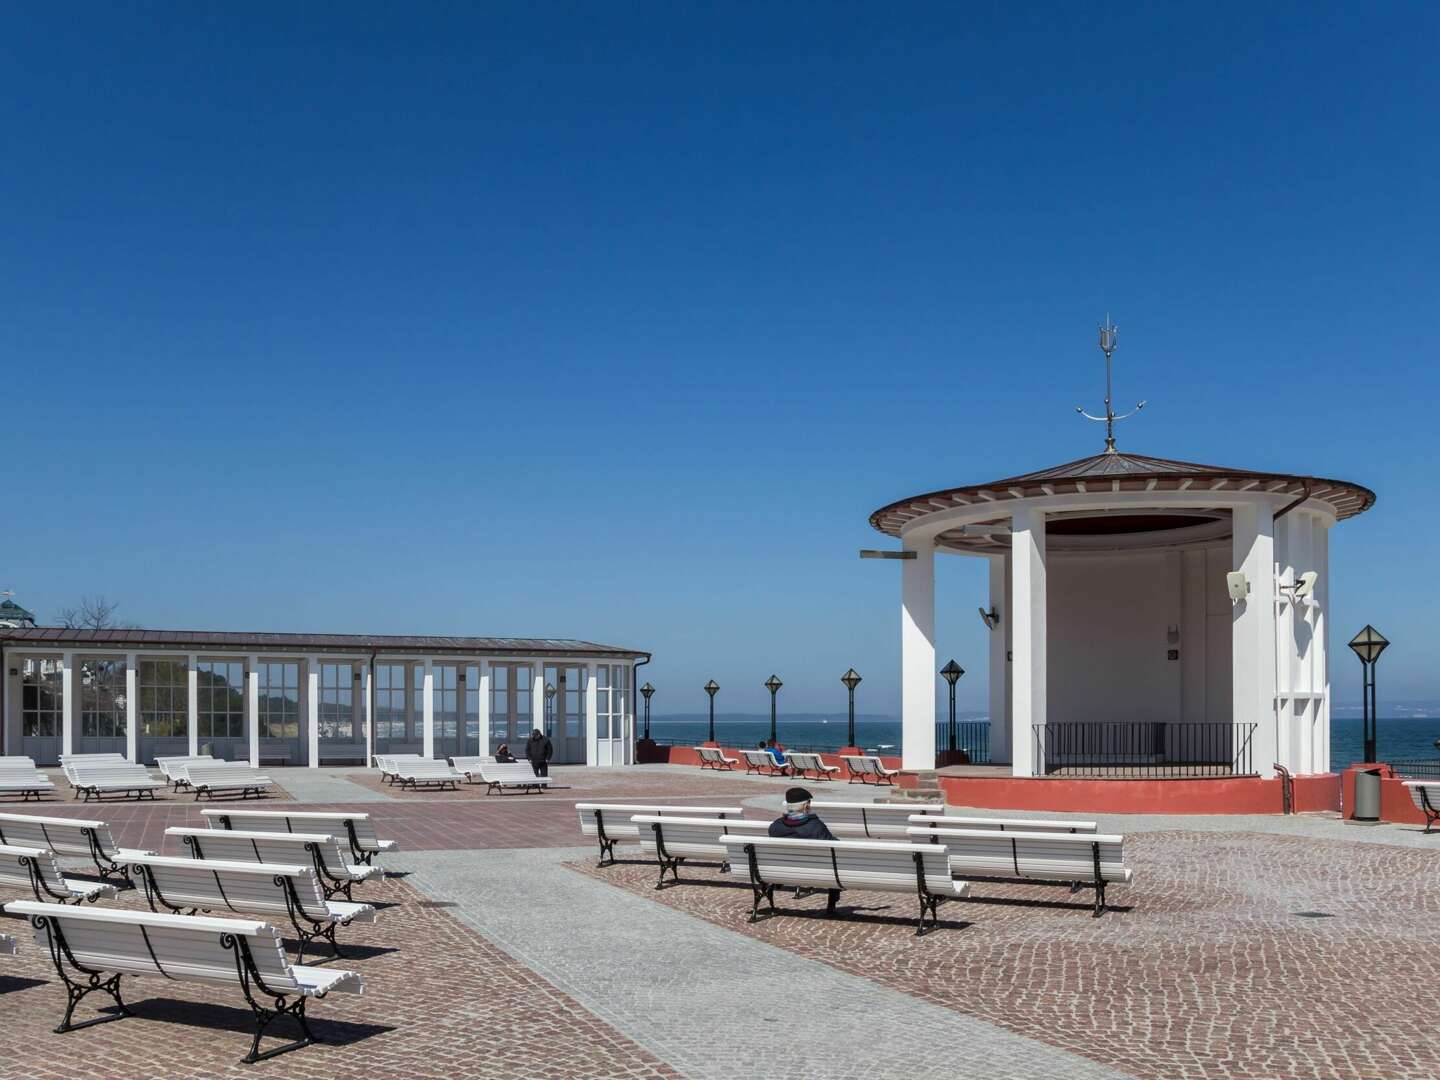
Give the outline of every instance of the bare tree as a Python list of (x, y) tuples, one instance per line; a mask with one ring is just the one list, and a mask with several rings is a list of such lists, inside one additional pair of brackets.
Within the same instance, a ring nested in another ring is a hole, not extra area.
[(133, 629), (135, 624), (123, 623), (115, 617), (120, 604), (110, 601), (101, 595), (94, 597), (82, 597), (77, 606), (64, 609), (60, 612), (60, 623), (64, 628), (101, 630), (106, 629)]

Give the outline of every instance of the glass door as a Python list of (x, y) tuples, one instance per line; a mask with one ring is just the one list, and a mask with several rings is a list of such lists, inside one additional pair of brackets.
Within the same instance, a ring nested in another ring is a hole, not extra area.
[(490, 742), (492, 755), (504, 743), (517, 759), (523, 759), (525, 743), (534, 727), (533, 698), (533, 667), (528, 664), (493, 664), (491, 670), (491, 735)]
[(375, 736), (374, 745), (376, 754), (421, 753), (424, 747), (418, 738), (412, 739), (408, 723), (406, 692), (408, 666), (401, 663), (389, 664), (377, 664), (375, 668)]
[[(463, 752), (459, 726), (459, 668), (455, 665), (432, 665), (433, 751), (434, 758), (443, 760), (459, 755)], [(423, 664), (417, 671), (420, 690), (417, 696), (417, 712), (422, 724), (421, 734), (423, 738)]]
[(200, 754), (209, 754), (224, 760), (248, 761), (249, 749), (245, 713), (245, 663), (235, 659), (197, 660), (198, 709), (197, 714), (197, 749)]
[(598, 664), (596, 668), (597, 692), (597, 765), (620, 765), (629, 763), (630, 728), (633, 718), (630, 702), (631, 692), (631, 667), (626, 664)]
[(259, 747), (260, 763), (301, 764), (305, 763), (305, 753), (302, 747), (302, 728), (300, 720), (300, 665), (298, 661), (261, 661), (259, 665)]
[(126, 662), (119, 658), (89, 658), (78, 662), (77, 673), (80, 689), (80, 731), (75, 743), (76, 753), (127, 753), (127, 729)]
[(157, 756), (176, 756), (189, 754), (188, 724), (189, 714), (188, 670), (186, 661), (169, 659), (141, 659), (138, 668), (140, 727), (137, 740), (137, 753), (140, 764), (153, 764)]
[(21, 704), (21, 744), (19, 753), (33, 759), (38, 765), (52, 765), (58, 763), (62, 742), (62, 727), (63, 679), (61, 661), (57, 659), (26, 658), (20, 662), (21, 678), (20, 688)]
[(318, 747), (320, 764), (335, 762), (363, 762), (367, 759), (360, 708), (362, 689), (360, 668), (353, 662), (323, 662), (319, 666)]
[(554, 749), (553, 762), (563, 764), (584, 764), (586, 759), (585, 668), (581, 665), (560, 665), (548, 664), (545, 668), (546, 685), (556, 687), (556, 692), (550, 704), (546, 730), (552, 741)]

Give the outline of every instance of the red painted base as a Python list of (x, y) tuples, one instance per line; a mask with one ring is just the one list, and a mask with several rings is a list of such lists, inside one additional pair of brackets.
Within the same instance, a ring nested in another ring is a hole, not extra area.
[[(692, 747), (660, 746), (642, 741), (636, 743), (636, 760), (642, 764), (666, 763), (676, 765), (699, 766), (699, 756)], [(848, 772), (840, 758), (840, 754), (861, 753), (857, 749), (847, 748), (839, 753), (824, 752), (819, 755), (825, 763), (839, 768), (840, 772), (833, 776), (843, 783), (848, 780)], [(742, 762), (734, 767), (743, 771), (743, 759), (735, 747), (706, 742), (706, 746), (721, 745), (727, 757), (735, 758)], [(900, 758), (896, 756), (881, 756), (880, 760), (886, 768), (895, 769), (900, 768)]]
[(1426, 820), (1422, 811), (1415, 806), (1409, 791), (1390, 765), (1379, 763), (1354, 764), (1341, 775), (1344, 818), (1353, 820), (1355, 776), (1357, 771), (1378, 769), (1382, 771), (1381, 782), (1380, 821), (1424, 825)]
[[(939, 777), (939, 784), (948, 804), (969, 807), (1074, 813), (1275, 814), (1283, 812), (1282, 781), (1255, 778), (1211, 779), (1102, 780), (1043, 778)], [(1340, 810), (1340, 778), (1334, 774), (1298, 777), (1293, 781), (1296, 812)]]

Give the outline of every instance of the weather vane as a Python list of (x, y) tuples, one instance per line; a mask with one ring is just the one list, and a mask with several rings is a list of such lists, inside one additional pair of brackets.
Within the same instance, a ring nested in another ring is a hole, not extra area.
[(1105, 416), (1094, 416), (1084, 411), (1083, 407), (1077, 406), (1076, 411), (1085, 418), (1099, 422), (1105, 422), (1107, 426), (1106, 445), (1106, 454), (1115, 454), (1114, 423), (1134, 415), (1145, 407), (1146, 402), (1142, 400), (1129, 414), (1117, 415), (1114, 411), (1112, 401), (1112, 359), (1119, 327), (1114, 326), (1107, 313), (1106, 323), (1099, 328), (1099, 346), (1104, 354), (1106, 362), (1106, 383)]

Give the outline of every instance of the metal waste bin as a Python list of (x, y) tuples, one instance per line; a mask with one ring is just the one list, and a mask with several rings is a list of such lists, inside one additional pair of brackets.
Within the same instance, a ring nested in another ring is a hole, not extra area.
[(1354, 790), (1354, 808), (1350, 818), (1361, 821), (1377, 821), (1379, 817), (1382, 772), (1378, 768), (1356, 771)]

